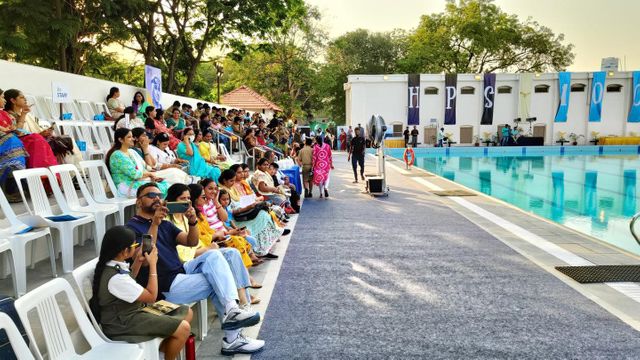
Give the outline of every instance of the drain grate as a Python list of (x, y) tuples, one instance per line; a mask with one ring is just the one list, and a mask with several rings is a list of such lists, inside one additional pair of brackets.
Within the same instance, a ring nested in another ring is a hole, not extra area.
[(595, 266), (559, 266), (555, 269), (580, 283), (593, 283), (616, 282), (640, 282), (640, 265), (597, 265)]
[(434, 191), (430, 192), (432, 193), (439, 196), (476, 196), (476, 194), (475, 193), (464, 190), (444, 190), (442, 191)]

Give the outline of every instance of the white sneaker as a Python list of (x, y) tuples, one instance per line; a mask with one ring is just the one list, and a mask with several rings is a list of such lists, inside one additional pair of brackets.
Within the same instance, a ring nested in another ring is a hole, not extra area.
[(260, 321), (260, 315), (258, 312), (245, 310), (239, 307), (235, 307), (225, 314), (221, 321), (223, 330), (235, 330), (246, 327), (252, 326), (256, 324)]
[(228, 343), (226, 338), (223, 338), (221, 353), (222, 355), (231, 356), (237, 354), (250, 354), (255, 353), (259, 351), (263, 348), (265, 344), (264, 340), (253, 339), (245, 336), (241, 333), (239, 333), (237, 338), (232, 342)]

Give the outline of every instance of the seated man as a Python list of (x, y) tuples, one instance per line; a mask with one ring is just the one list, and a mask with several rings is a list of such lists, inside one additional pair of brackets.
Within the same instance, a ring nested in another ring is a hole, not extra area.
[(197, 218), (194, 210), (191, 206), (184, 215), (188, 218), (189, 232), (182, 231), (172, 223), (165, 220), (168, 210), (163, 204), (161, 191), (154, 183), (146, 183), (137, 189), (137, 215), (128, 221), (127, 226), (134, 230), (139, 239), (143, 234), (150, 234), (158, 250), (157, 274), (149, 274), (148, 266), (141, 268), (136, 280), (144, 287), (149, 276), (158, 276), (158, 297), (177, 304), (188, 304), (209, 297), (219, 315), (222, 328), (225, 333), (222, 343), (222, 355), (230, 355), (241, 353), (253, 353), (262, 349), (265, 341), (252, 339), (242, 335), (240, 329), (257, 324), (260, 320), (260, 314), (238, 306), (238, 295), (232, 272), (224, 256), (218, 250), (211, 250), (188, 262), (181, 263), (176, 249), (176, 245), (197, 246), (199, 239), (199, 230), (197, 226)]

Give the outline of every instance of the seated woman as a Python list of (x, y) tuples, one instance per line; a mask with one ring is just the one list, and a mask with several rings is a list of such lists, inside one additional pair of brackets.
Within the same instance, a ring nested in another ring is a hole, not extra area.
[(149, 151), (156, 162), (156, 167), (160, 166), (160, 169), (171, 167), (179, 168), (188, 173), (189, 161), (178, 158), (175, 152), (170, 148), (171, 136), (167, 133), (158, 133), (155, 137), (149, 147)]
[(23, 144), (26, 151), (29, 155), (27, 159), (27, 168), (33, 168), (47, 167), (59, 164), (48, 142), (38, 133), (31, 133), (25, 129), (26, 116), (30, 111), (30, 107), (27, 105), (25, 96), (18, 90), (14, 89), (10, 89), (4, 92), (4, 98), (6, 102), (3, 109), (8, 112), (16, 129), (14, 133), (19, 137)]
[[(246, 164), (234, 164), (230, 169), (236, 172), (236, 178), (233, 189), (230, 193), (233, 202), (240, 201), (240, 197), (248, 195), (252, 196), (256, 196), (256, 201), (262, 201), (266, 199), (253, 191), (254, 190), (248, 181), (250, 174), (249, 166)], [(280, 227), (284, 227), (284, 223), (287, 223), (288, 217), (282, 208), (276, 205), (272, 205), (269, 212), (276, 226)]]
[(124, 113), (125, 105), (119, 100), (120, 94), (119, 88), (115, 87), (112, 87), (107, 95), (106, 100), (107, 107), (110, 113), (113, 120), (119, 119)]
[(186, 127), (185, 119), (181, 117), (181, 114), (180, 109), (176, 108), (175, 107), (172, 111), (171, 116), (166, 121), (167, 128), (173, 131), (176, 136), (179, 136), (180, 132)]
[(183, 132), (183, 141), (178, 145), (176, 150), (178, 157), (189, 162), (189, 171), (190, 175), (199, 177), (205, 179), (212, 179), (217, 182), (221, 172), (218, 167), (207, 164), (200, 154), (199, 150), (195, 144), (193, 143), (195, 139), (197, 130), (194, 131), (192, 128), (185, 128)]
[[(89, 301), (92, 313), (100, 324), (105, 335), (111, 340), (137, 343), (163, 337), (159, 350), (164, 353), (164, 359), (176, 359), (184, 346), (191, 332), (190, 322), (192, 318), (191, 308), (182, 304), (168, 315), (157, 315), (143, 311), (145, 303), (154, 303), (158, 296), (158, 282), (157, 271), (158, 251), (156, 247), (149, 253), (142, 254), (134, 231), (124, 226), (118, 226), (108, 229), (104, 235), (101, 249), (92, 284), (92, 297)], [(134, 280), (141, 266), (146, 261), (149, 267), (149, 277), (146, 289)], [(127, 259), (133, 259), (133, 264), (130, 269)]]
[(202, 133), (198, 133), (194, 142), (197, 144), (200, 154), (205, 161), (210, 165), (219, 167), (221, 170), (225, 170), (229, 168), (232, 164), (227, 160), (225, 156), (219, 153), (216, 148), (216, 144), (212, 142), (214, 136), (209, 132), (205, 132), (203, 137)]
[(257, 168), (254, 172), (251, 182), (259, 194), (265, 197), (265, 199), (270, 201), (275, 205), (285, 208), (289, 207), (289, 203), (286, 196), (283, 188), (279, 188), (275, 186), (273, 179), (269, 173), (269, 167), (270, 163), (268, 159), (262, 158), (257, 163)]
[[(197, 246), (193, 247), (178, 245), (177, 249), (179, 257), (182, 262), (186, 262), (191, 260), (210, 250), (217, 250), (221, 251), (228, 263), (234, 276), (238, 292), (240, 307), (248, 303), (251, 297), (247, 288), (254, 286), (255, 282), (254, 283), (250, 277), (246, 268), (247, 262), (251, 265), (245, 246), (241, 247), (242, 251), (235, 246), (225, 246), (221, 250), (218, 244), (222, 245), (229, 244), (233, 242), (238, 242), (242, 239), (225, 239), (225, 233), (210, 228), (207, 221), (202, 212), (202, 206), (206, 202), (202, 186), (197, 184), (193, 184), (189, 186), (182, 184), (174, 184), (168, 190), (166, 200), (168, 202), (182, 201), (191, 203), (196, 212), (198, 220), (198, 228), (200, 231), (199, 242)], [(176, 213), (167, 215), (166, 220), (171, 222), (182, 231), (188, 231), (189, 227), (187, 217), (182, 213)]]
[(144, 120), (144, 118), (146, 107), (150, 106), (150, 105), (145, 99), (144, 95), (139, 91), (137, 91), (134, 95), (132, 102), (132, 106), (134, 110), (135, 115), (142, 120)]
[(0, 186), (10, 202), (17, 202), (21, 201), (21, 196), (18, 192), (17, 186), (12, 176), (12, 171), (25, 169), (28, 155), (23, 144), (15, 133), (16, 129), (11, 117), (7, 112), (3, 110), (5, 104), (4, 93), (0, 88)]
[(145, 161), (132, 149), (134, 146), (134, 141), (133, 136), (130, 130), (125, 128), (120, 128), (115, 131), (114, 138), (114, 144), (105, 157), (105, 161), (119, 193), (124, 196), (130, 197), (134, 197), (138, 187), (145, 183), (152, 182), (156, 182), (160, 190), (165, 194), (168, 187), (168, 185), (164, 180), (153, 173), (145, 170)]
[(174, 150), (181, 141), (173, 135), (170, 129), (167, 128), (165, 121), (163, 117), (163, 110), (161, 109), (156, 110), (154, 106), (148, 106), (145, 112), (147, 119), (152, 119), (154, 122), (155, 131), (156, 135), (160, 133), (165, 133), (170, 137), (169, 143), (169, 147)]
[[(287, 235), (290, 231), (289, 229), (283, 230), (278, 228), (269, 212), (265, 210), (258, 211), (253, 213), (254, 217), (250, 219), (248, 218), (242, 221), (239, 215), (255, 211), (252, 209), (261, 207), (261, 201), (255, 201), (243, 207), (240, 206), (240, 197), (235, 186), (236, 174), (230, 169), (224, 171), (220, 179), (221, 187), (228, 192), (231, 197), (230, 210), (234, 217), (237, 226), (246, 228), (255, 239), (257, 244), (254, 248), (254, 252), (260, 256), (267, 256), (270, 250), (273, 245), (281, 235)], [(204, 190), (210, 200), (214, 195), (214, 190), (207, 185)], [(208, 216), (213, 213), (213, 209), (205, 207), (205, 212)], [(217, 219), (222, 222), (227, 221), (227, 216)], [(274, 255), (270, 255), (267, 257), (274, 257)], [(236, 193), (236, 196), (231, 195)]]
[[(115, 118), (114, 129), (125, 128), (132, 129), (140, 127), (143, 128), (145, 127), (143, 120), (135, 116), (135, 111), (133, 107), (129, 106), (123, 110), (123, 115), (116, 119)], [(128, 116), (128, 121), (127, 119)]]
[(191, 183), (193, 179), (187, 173), (182, 170), (181, 166), (177, 165), (164, 165), (157, 162), (151, 151), (151, 147), (149, 139), (144, 128), (134, 128), (132, 131), (135, 146), (131, 149), (137, 153), (140, 158), (144, 159), (147, 169), (153, 172), (156, 177), (163, 178), (168, 184), (185, 183)]

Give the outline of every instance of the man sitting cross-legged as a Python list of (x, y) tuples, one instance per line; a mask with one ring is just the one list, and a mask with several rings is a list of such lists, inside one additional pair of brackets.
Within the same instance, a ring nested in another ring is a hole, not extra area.
[(220, 250), (211, 250), (182, 265), (175, 246), (197, 246), (199, 239), (196, 213), (191, 205), (185, 213), (189, 223), (189, 232), (182, 231), (172, 223), (164, 220), (169, 210), (164, 206), (160, 189), (153, 183), (146, 183), (137, 189), (136, 215), (128, 221), (127, 226), (133, 229), (139, 238), (144, 234), (150, 234), (158, 250), (157, 274), (148, 274), (148, 267), (142, 267), (136, 280), (143, 286), (149, 276), (158, 276), (158, 297), (177, 304), (188, 304), (208, 297), (216, 308), (225, 334), (222, 344), (222, 352), (225, 356), (240, 353), (253, 353), (262, 349), (265, 341), (248, 338), (242, 335), (240, 329), (257, 324), (260, 320), (260, 314), (240, 308), (237, 302), (239, 298), (231, 269)]

